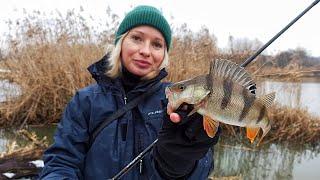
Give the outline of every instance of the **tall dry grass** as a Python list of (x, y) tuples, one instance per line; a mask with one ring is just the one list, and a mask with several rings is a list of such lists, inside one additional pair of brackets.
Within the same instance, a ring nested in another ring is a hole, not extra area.
[(315, 117), (309, 114), (306, 109), (293, 108), (274, 106), (270, 109), (269, 116), (270, 120), (271, 119), (273, 124), (270, 133), (269, 138), (266, 142), (271, 142), (275, 141), (280, 142), (286, 141), (291, 142), (295, 142), (299, 144), (320, 144), (320, 117)]
[(194, 77), (201, 74), (207, 73), (209, 70), (208, 66), (209, 66), (211, 60), (219, 57), (220, 55), (219, 50), (217, 46), (217, 41), (215, 36), (209, 33), (208, 29), (204, 27), (197, 33), (192, 32), (185, 24), (180, 27), (175, 28), (174, 33), (175, 35), (173, 39), (172, 48), (170, 52), (170, 65), (168, 69), (169, 73), (167, 80), (174, 82), (189, 78)]
[[(55, 19), (46, 20), (36, 19), (40, 14), (36, 12), (15, 24), (20, 24), (14, 29), (17, 33), (7, 38), (8, 46), (8, 53), (1, 63), (3, 69), (10, 70), (10, 73), (6, 73), (2, 78), (7, 79), (19, 85), (21, 94), (19, 97), (10, 99), (1, 105), (0, 110), (0, 125), (11, 125), (40, 124), (50, 123), (58, 121), (65, 106), (77, 89), (87, 86), (92, 80), (85, 68), (94, 61), (100, 58), (104, 53), (103, 44), (109, 44), (109, 36), (103, 37), (103, 33), (97, 37), (93, 37), (91, 30), (81, 18), (77, 14), (70, 12), (65, 16), (61, 15)], [(49, 25), (46, 21), (50, 21)]]
[[(96, 28), (90, 26), (80, 15), (71, 11), (65, 16), (59, 15), (51, 19), (44, 19), (38, 18), (42, 13), (35, 12), (19, 22), (12, 22), (13, 34), (7, 37), (6, 42), (9, 46), (4, 52), (8, 54), (1, 56), (0, 67), (10, 71), (10, 73), (2, 73), (2, 78), (7, 79), (19, 86), (21, 95), (17, 97), (12, 97), (0, 105), (0, 126), (23, 126), (27, 124), (45, 124), (58, 122), (64, 108), (77, 89), (81, 88), (91, 83), (92, 79), (86, 69), (90, 64), (104, 55), (108, 45), (113, 43), (113, 35), (119, 23), (117, 16), (111, 13), (110, 8), (107, 14), (111, 21), (98, 27), (106, 30), (98, 32)], [(179, 27), (174, 27), (173, 45), (170, 54), (170, 62), (169, 75), (166, 80), (175, 82), (208, 72), (210, 60), (218, 58), (227, 58), (239, 63), (251, 55), (252, 50), (230, 52), (224, 52), (217, 47), (217, 38), (205, 28), (195, 33), (184, 25)], [(274, 122), (274, 126), (266, 139), (270, 141), (291, 141), (314, 142), (319, 140), (319, 121), (313, 121), (306, 111), (287, 109), (276, 107), (271, 112), (271, 118)], [(262, 65), (257, 61), (248, 67), (249, 72), (257, 72)], [(235, 129), (230, 126), (223, 126), (226, 134), (236, 134)]]

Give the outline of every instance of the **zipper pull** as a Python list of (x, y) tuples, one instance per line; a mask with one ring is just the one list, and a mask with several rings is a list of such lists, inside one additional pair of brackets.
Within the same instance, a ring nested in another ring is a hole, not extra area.
[(139, 164), (139, 173), (142, 174), (143, 168), (143, 161), (144, 160), (140, 159)]
[(125, 95), (124, 99), (124, 103), (127, 104), (127, 97)]

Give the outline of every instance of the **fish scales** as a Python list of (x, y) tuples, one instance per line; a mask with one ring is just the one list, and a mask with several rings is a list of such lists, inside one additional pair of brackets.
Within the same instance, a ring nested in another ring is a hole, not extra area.
[[(204, 107), (205, 114), (209, 114), (214, 119), (221, 119), (225, 123), (233, 125), (241, 126), (243, 127), (249, 125), (247, 124), (252, 124), (252, 126), (257, 126), (258, 124), (266, 114), (266, 107), (262, 105), (255, 101), (256, 99), (255, 95), (251, 94), (249, 91), (238, 84), (233, 83), (231, 80), (221, 80), (223, 79), (217, 80), (216, 78), (214, 87), (216, 87), (211, 94), (208, 99), (207, 107)], [(218, 86), (218, 84), (225, 84), (222, 86)], [(216, 116), (219, 115), (219, 117)]]
[[(214, 91), (212, 93), (209, 97), (208, 100), (207, 107), (204, 108), (205, 113), (208, 114), (215, 119), (220, 119), (224, 122), (228, 124), (236, 125), (241, 126), (245, 126), (245, 124), (240, 122), (242, 121), (240, 120), (239, 120), (242, 115), (240, 114), (246, 114), (248, 113), (243, 113), (248, 111), (248, 102), (247, 104), (245, 103), (247, 98), (246, 97), (242, 97), (239, 91), (242, 91), (243, 88), (229, 80), (215, 79), (216, 84), (214, 86), (218, 88), (212, 90)], [(222, 84), (224, 83), (229, 85), (219, 86), (217, 85)], [(220, 117), (215, 117), (218, 116)]]

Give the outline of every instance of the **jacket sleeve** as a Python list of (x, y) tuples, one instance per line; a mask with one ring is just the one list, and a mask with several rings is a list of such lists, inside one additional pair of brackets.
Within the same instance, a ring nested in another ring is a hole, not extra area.
[(40, 174), (40, 179), (83, 179), (84, 165), (85, 153), (86, 155), (89, 137), (88, 132), (88, 119), (86, 113), (82, 110), (89, 108), (88, 101), (85, 96), (81, 97), (80, 93), (76, 93), (76, 94), (71, 100), (68, 104), (64, 112), (61, 120), (58, 126), (54, 136), (54, 142), (44, 153), (43, 159), (45, 164), (44, 168)]

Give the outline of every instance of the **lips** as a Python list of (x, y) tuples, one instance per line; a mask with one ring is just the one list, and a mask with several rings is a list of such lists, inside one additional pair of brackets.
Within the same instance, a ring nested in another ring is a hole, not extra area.
[(149, 61), (141, 60), (134, 60), (135, 64), (142, 68), (147, 68), (151, 66), (151, 63), (147, 62)]

